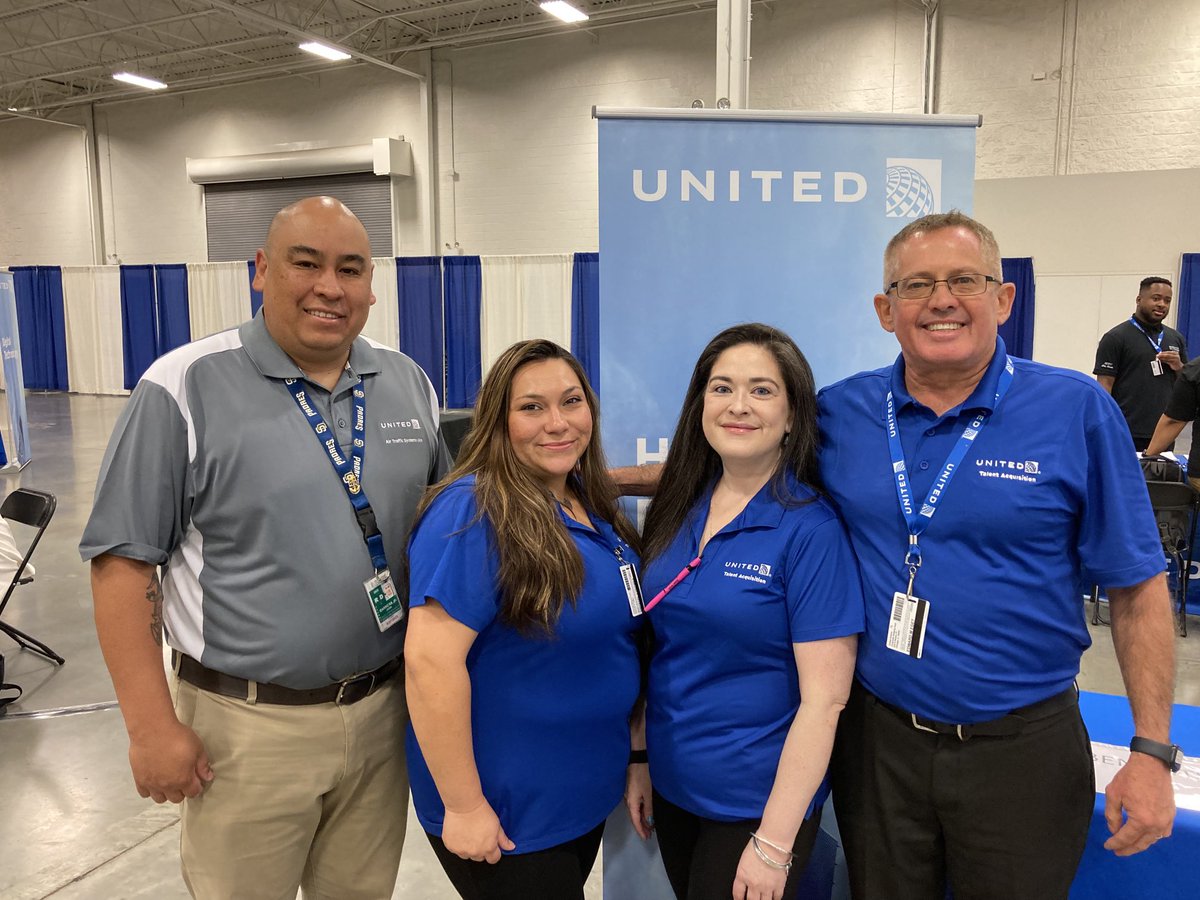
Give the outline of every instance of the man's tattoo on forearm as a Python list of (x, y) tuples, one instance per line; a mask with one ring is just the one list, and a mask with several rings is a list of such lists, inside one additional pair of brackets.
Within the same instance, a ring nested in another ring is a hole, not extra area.
[(151, 636), (158, 645), (162, 645), (163, 625), (163, 596), (160, 582), (157, 572), (153, 572), (147, 585), (145, 593), (145, 598), (152, 606), (150, 629)]

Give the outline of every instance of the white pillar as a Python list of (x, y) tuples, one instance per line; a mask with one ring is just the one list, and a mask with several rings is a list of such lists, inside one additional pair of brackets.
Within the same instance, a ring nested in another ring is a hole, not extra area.
[(751, 21), (750, 0), (718, 0), (716, 64), (717, 68), (716, 85), (716, 100), (728, 99), (730, 108), (739, 109), (747, 108), (750, 58), (750, 43)]

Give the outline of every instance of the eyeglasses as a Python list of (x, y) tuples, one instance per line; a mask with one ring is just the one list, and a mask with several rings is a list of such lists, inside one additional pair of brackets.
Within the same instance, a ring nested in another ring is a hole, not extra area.
[(962, 297), (979, 295), (985, 292), (989, 283), (1001, 283), (998, 278), (977, 273), (963, 273), (944, 279), (933, 279), (923, 276), (917, 276), (901, 279), (890, 284), (884, 293), (894, 291), (899, 299), (927, 299), (934, 293), (937, 284), (944, 283), (953, 295)]

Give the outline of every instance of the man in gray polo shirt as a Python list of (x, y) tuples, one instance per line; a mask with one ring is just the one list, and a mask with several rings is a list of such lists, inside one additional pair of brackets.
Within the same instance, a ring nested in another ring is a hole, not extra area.
[[(136, 387), (108, 445), (80, 554), (91, 562), (97, 631), (129, 733), (131, 768), (138, 792), (159, 802), (182, 802), (181, 862), (193, 897), (293, 898), (302, 884), (307, 898), (386, 898), (392, 894), (406, 823), (407, 783), (403, 755), (405, 714), (400, 663), (404, 632), (400, 600), (387, 566), (399, 567), (414, 509), (425, 487), (445, 471), (436, 396), (427, 377), (410, 358), (359, 337), (372, 303), (370, 244), (360, 221), (336, 199), (311, 197), (279, 212), (256, 259), (255, 287), (263, 292), (263, 309), (251, 322), (180, 348), (155, 362)], [(173, 701), (163, 669), (161, 641), (165, 631), (178, 681)]]

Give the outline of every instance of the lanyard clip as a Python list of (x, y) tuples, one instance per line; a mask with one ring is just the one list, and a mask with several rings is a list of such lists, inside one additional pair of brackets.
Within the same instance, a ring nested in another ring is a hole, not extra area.
[(911, 570), (914, 575), (917, 568), (921, 567), (922, 559), (921, 552), (918, 543), (918, 538), (916, 534), (910, 534), (909, 539), (909, 545), (905, 557), (904, 564)]

